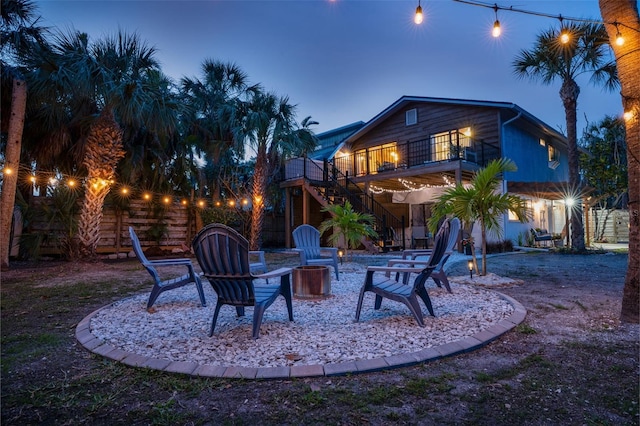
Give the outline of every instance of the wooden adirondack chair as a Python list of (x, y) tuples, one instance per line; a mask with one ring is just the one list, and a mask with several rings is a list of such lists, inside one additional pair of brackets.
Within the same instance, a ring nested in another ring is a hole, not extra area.
[[(364, 284), (361, 289), (356, 311), (355, 320), (359, 321), (364, 296), (365, 292), (373, 292), (375, 296), (374, 310), (380, 309), (383, 297), (405, 304), (409, 309), (420, 326), (425, 327), (422, 311), (418, 301), (419, 296), (423, 301), (431, 315), (435, 316), (430, 298), (426, 289), (425, 283), (444, 255), (450, 231), (449, 221), (447, 220), (441, 226), (435, 238), (435, 246), (426, 266), (417, 267), (405, 266), (385, 266), (378, 267), (372, 266), (368, 267)], [(407, 276), (412, 273), (416, 274), (413, 284), (406, 284), (402, 281), (397, 281), (399, 276)], [(414, 262), (425, 263), (421, 261), (404, 260), (403, 263), (410, 264)], [(390, 277), (395, 273), (396, 279)], [(385, 274), (375, 274), (381, 271)]]
[[(133, 247), (133, 250), (137, 258), (153, 278), (154, 284), (149, 297), (146, 309), (150, 309), (158, 297), (163, 292), (184, 286), (191, 283), (195, 284), (199, 295), (202, 306), (206, 306), (206, 302), (201, 281), (190, 259), (186, 258), (165, 259), (157, 260), (148, 260), (143, 251), (138, 237), (133, 227), (129, 227), (129, 232)], [(188, 273), (176, 278), (162, 279), (158, 268), (165, 267), (173, 267), (176, 266), (183, 266), (187, 268)]]
[[(443, 284), (449, 293), (452, 293), (448, 279), (444, 268), (445, 264), (453, 252), (454, 249), (457, 242), (461, 226), (460, 220), (457, 218), (452, 218), (450, 221), (450, 231), (448, 240), (444, 255), (436, 267), (431, 274), (431, 277), (439, 288)], [(419, 257), (427, 256), (431, 256), (433, 249), (415, 249), (413, 250), (403, 250), (403, 260), (392, 259), (388, 262), (388, 266), (395, 266), (399, 264), (406, 264), (406, 259), (415, 260)], [(429, 262), (425, 261), (420, 261), (424, 263), (412, 262), (414, 266), (422, 265), (426, 266)], [(409, 275), (405, 275), (405, 284), (407, 281)]]
[(338, 257), (338, 249), (331, 247), (320, 247), (320, 232), (312, 226), (307, 224), (304, 224), (297, 227), (292, 234), (296, 247), (294, 250), (298, 252), (300, 256), (300, 261), (302, 266), (309, 265), (326, 265), (333, 266), (337, 280), (339, 280)]
[[(268, 273), (257, 275), (252, 274), (249, 259), (248, 241), (234, 229), (221, 224), (210, 224), (200, 230), (194, 239), (192, 244), (196, 258), (206, 278), (212, 286), (217, 295), (217, 302), (211, 325), (210, 336), (213, 335), (220, 309), (224, 305), (236, 306), (237, 316), (244, 316), (244, 308), (248, 306), (254, 306), (252, 335), (254, 339), (258, 338), (264, 312), (280, 295), (284, 296), (287, 305), (289, 320), (293, 322), (292, 299), (290, 280), (291, 268), (281, 268)], [(280, 285), (271, 285), (253, 284), (256, 279), (267, 279), (280, 277)]]

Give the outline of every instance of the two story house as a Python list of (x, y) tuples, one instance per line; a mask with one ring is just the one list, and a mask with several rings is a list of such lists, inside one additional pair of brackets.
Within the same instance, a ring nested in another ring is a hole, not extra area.
[(450, 186), (469, 183), (475, 171), (497, 158), (509, 158), (516, 163), (518, 171), (504, 174), (500, 190), (520, 195), (530, 202), (532, 222), (524, 225), (508, 215), (503, 218), (503, 238), (510, 239), (516, 244), (521, 243), (531, 228), (543, 228), (552, 233), (561, 233), (566, 225), (564, 192), (568, 179), (567, 142), (563, 135), (514, 103), (408, 96), (403, 96), (366, 123), (359, 122), (317, 135), (322, 145), (311, 156), (292, 160), (287, 164), (284, 181), (281, 186), (286, 191), (286, 246), (291, 247), (291, 231), (300, 224), (308, 223), (317, 227), (327, 216), (320, 209), (328, 203), (342, 203), (347, 198), (356, 209), (374, 215), (380, 239), (374, 243), (385, 250), (429, 245), (429, 236), (426, 226), (435, 198)]

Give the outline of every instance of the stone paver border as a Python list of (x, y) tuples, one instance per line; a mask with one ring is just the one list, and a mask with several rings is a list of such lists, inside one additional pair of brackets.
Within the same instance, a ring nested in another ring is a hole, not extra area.
[(524, 320), (527, 312), (523, 305), (509, 296), (495, 292), (513, 305), (514, 309), (511, 315), (488, 328), (466, 338), (438, 346), (426, 348), (417, 352), (412, 352), (386, 357), (320, 365), (303, 365), (255, 368), (238, 366), (221, 366), (152, 358), (124, 351), (108, 344), (92, 334), (90, 330), (91, 318), (109, 305), (92, 312), (76, 326), (76, 338), (81, 345), (91, 352), (130, 366), (204, 377), (251, 379), (280, 379), (343, 375), (378, 371), (410, 366), (479, 349), (515, 327)]

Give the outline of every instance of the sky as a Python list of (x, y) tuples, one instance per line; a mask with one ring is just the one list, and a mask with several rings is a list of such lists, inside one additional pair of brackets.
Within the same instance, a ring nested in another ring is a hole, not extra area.
[[(259, 83), (267, 90), (288, 98), (296, 107), (298, 122), (308, 116), (319, 123), (313, 130), (319, 133), (359, 121), (367, 122), (404, 95), (464, 99), (515, 103), (557, 130), (566, 133), (565, 114), (559, 95), (560, 81), (546, 86), (539, 82), (516, 77), (511, 64), (518, 53), (532, 48), (539, 32), (560, 26), (558, 19), (498, 10), (503, 35), (495, 40), (490, 34), (496, 16), (494, 10), (449, 0), (420, 0), (426, 18), (420, 26), (412, 22), (418, 1), (388, 0), (292, 0), (288, 1), (202, 0), (197, 1), (155, 0), (35, 0), (42, 25), (85, 32), (93, 39), (115, 34), (120, 29), (138, 33), (149, 45), (155, 47), (164, 72), (178, 82), (182, 77), (202, 77), (201, 66), (205, 58), (234, 63), (246, 72), (251, 83)], [(619, 91), (610, 92), (589, 83), (588, 74), (577, 79), (581, 89), (578, 101), (578, 138), (587, 122), (595, 123), (607, 115), (620, 115), (622, 111)], [(519, 0), (514, 3), (497, 3), (502, 6), (568, 18), (601, 19), (597, 0)]]

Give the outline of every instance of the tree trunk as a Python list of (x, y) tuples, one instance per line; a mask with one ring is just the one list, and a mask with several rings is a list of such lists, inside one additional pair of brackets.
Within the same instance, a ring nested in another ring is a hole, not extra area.
[(577, 101), (580, 91), (578, 84), (572, 80), (568, 80), (563, 82), (560, 92), (560, 96), (564, 105), (567, 128), (568, 152), (569, 186), (569, 192), (574, 200), (574, 204), (571, 208), (570, 214), (571, 232), (571, 247), (577, 250), (585, 250), (584, 230), (582, 218), (582, 206), (579, 167), (579, 157), (577, 141)]
[[(5, 152), (5, 170), (3, 176), (3, 184), (0, 202), (1, 210), (0, 218), (1, 228), (0, 241), (1, 269), (9, 269), (9, 257), (11, 249), (10, 240), (13, 214), (18, 176), (22, 137), (25, 116), (27, 93), (26, 83), (22, 80), (14, 79), (13, 81), (10, 117), (8, 132), (7, 144)], [(8, 174), (8, 170), (13, 171)]]
[[(625, 119), (628, 171), (629, 215), (629, 255), (628, 266), (623, 293), (621, 313), (620, 318), (622, 322), (635, 323), (640, 323), (640, 216), (640, 77), (640, 19), (636, 0), (598, 0), (603, 20), (607, 22), (606, 27), (610, 40), (614, 40), (619, 29), (625, 39), (624, 45), (619, 46), (615, 42), (611, 43), (616, 59), (617, 68), (621, 86), (622, 103), (625, 113), (630, 113)], [(616, 27), (613, 22), (623, 24)]]
[(86, 153), (82, 163), (87, 167), (88, 173), (84, 198), (81, 210), (78, 232), (80, 254), (84, 257), (91, 257), (95, 255), (100, 236), (100, 226), (103, 214), (102, 210), (105, 197), (110, 192), (111, 181), (115, 175), (115, 169), (120, 159), (124, 156), (125, 152), (122, 147), (122, 131), (110, 111), (103, 111), (103, 113), (92, 126), (86, 144)]
[(266, 153), (262, 153), (258, 149), (252, 187), (252, 215), (250, 235), (250, 250), (260, 250), (262, 245), (262, 231), (264, 219), (264, 199), (266, 194), (267, 178), (267, 168)]

